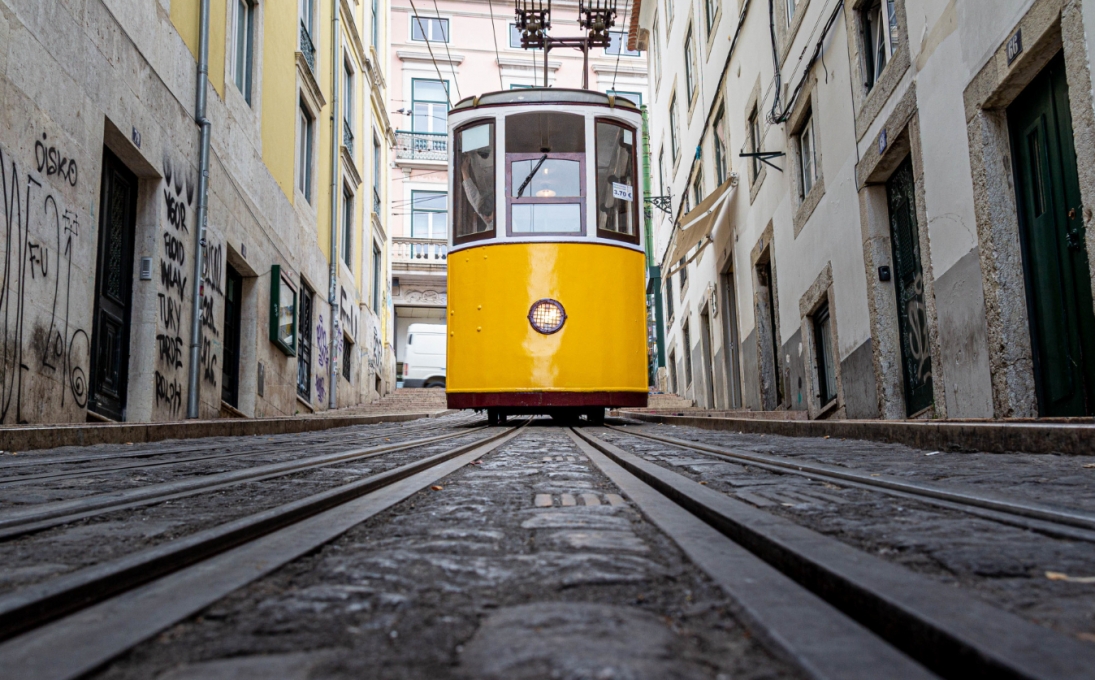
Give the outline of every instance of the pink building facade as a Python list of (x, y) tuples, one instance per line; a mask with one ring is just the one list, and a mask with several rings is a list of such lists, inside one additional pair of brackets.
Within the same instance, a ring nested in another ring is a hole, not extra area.
[[(408, 0), (393, 0), (391, 10), (390, 112), (397, 139), (391, 176), (392, 287), (397, 375), (404, 359), (408, 327), (413, 323), (445, 324), (446, 289), (447, 213), (449, 194), (446, 126), (448, 109), (461, 99), (493, 91), (544, 85), (544, 52), (521, 49), (511, 2), (457, 1), (438, 0), (436, 12), (433, 3), (417, 2), (418, 15)], [(612, 46), (589, 51), (588, 88), (646, 103), (648, 97), (646, 53), (627, 51), (625, 34), (628, 17), (622, 15), (617, 19)], [(580, 50), (555, 49), (548, 53), (547, 66), (548, 85), (555, 87), (581, 88), (584, 62)], [(577, 2), (553, 2), (552, 36), (578, 35)]]

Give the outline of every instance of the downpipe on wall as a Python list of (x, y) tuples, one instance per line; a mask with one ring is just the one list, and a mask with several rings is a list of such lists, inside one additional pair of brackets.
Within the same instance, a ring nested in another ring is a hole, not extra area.
[(331, 160), (331, 203), (329, 257), (330, 267), (329, 301), (331, 308), (331, 335), (330, 333), (328, 409), (335, 409), (337, 405), (338, 356), (337, 352), (341, 343), (340, 320), (340, 311), (338, 301), (338, 231), (337, 227), (338, 213), (339, 149), (339, 77), (341, 73), (340, 50), (341, 41), (340, 28), (340, 0), (332, 0), (333, 16), (332, 59)]
[(208, 77), (209, 28), (210, 0), (201, 0), (200, 11), (200, 25), (199, 54), (195, 117), (195, 121), (200, 127), (199, 187), (198, 196), (196, 242), (194, 261), (193, 295), (188, 374), (187, 419), (196, 419), (199, 415), (199, 370), (201, 335), (202, 296), (204, 288), (202, 273), (208, 216), (208, 189), (210, 134), (210, 122), (206, 116)]

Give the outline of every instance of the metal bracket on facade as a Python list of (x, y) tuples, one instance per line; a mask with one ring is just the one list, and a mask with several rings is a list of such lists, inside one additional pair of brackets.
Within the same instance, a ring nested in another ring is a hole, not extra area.
[(785, 152), (771, 152), (759, 151), (757, 152), (742, 152), (738, 155), (743, 158), (754, 158), (772, 167), (778, 171), (783, 172), (783, 169), (770, 161), (770, 159), (786, 156)]
[[(668, 215), (672, 216), (672, 195), (665, 196), (644, 197), (644, 204), (655, 207), (662, 211)], [(647, 218), (652, 218), (652, 210), (648, 207), (644, 207), (644, 211)]]

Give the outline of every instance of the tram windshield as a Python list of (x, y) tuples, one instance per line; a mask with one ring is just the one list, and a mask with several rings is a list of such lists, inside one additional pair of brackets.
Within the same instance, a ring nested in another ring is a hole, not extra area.
[(610, 232), (603, 235), (630, 240), (637, 237), (637, 212), (635, 200), (635, 134), (633, 130), (613, 122), (598, 120), (596, 124), (597, 168), (597, 228), (599, 232)]
[(495, 230), (495, 183), (494, 122), (484, 122), (466, 127), (456, 132), (455, 167), (456, 172), (454, 212), (455, 218), (455, 240), (471, 240), (490, 236)]

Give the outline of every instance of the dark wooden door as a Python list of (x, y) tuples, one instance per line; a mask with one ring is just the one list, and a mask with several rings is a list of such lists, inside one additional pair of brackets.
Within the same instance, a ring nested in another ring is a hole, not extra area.
[(221, 400), (238, 409), (239, 399), (240, 336), (243, 277), (229, 264), (226, 271), (223, 360), (222, 367), (222, 389)]
[(109, 151), (104, 150), (101, 191), (91, 362), (91, 382), (88, 409), (117, 421), (125, 420), (129, 347), (129, 328), (133, 266), (133, 244), (135, 224), (137, 180)]
[(932, 405), (933, 401), (932, 366), (924, 291), (923, 271), (915, 203), (915, 186), (911, 158), (907, 158), (887, 181), (887, 194), (890, 219), (894, 277), (901, 351), (903, 380), (907, 414), (912, 415)]
[(1090, 275), (1084, 237), (1084, 228), (1063, 55), (1057, 56), (1008, 109), (1014, 159), (1025, 274), (1040, 416), (1073, 416), (1092, 415), (1095, 404), (1095, 328)]

